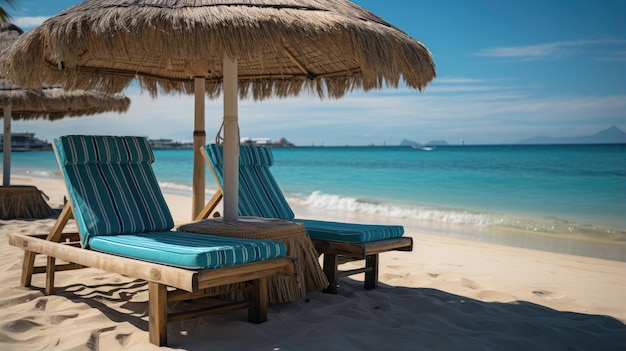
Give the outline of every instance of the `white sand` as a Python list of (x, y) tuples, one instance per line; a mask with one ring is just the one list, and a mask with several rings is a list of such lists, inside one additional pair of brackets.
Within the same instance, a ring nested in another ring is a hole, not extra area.
[[(168, 324), (169, 348), (183, 350), (506, 350), (626, 350), (626, 263), (544, 252), (449, 238), (428, 233), (409, 232), (414, 239), (414, 252), (392, 252), (381, 255), (380, 288), (369, 292), (362, 289), (362, 276), (343, 280), (337, 296), (313, 292), (305, 300), (289, 304), (270, 306), (268, 322), (259, 325), (247, 323), (245, 310)], [(147, 285), (141, 281), (93, 269), (88, 269), (57, 273), (55, 295), (43, 296), (44, 276), (35, 275), (32, 288), (19, 287), (23, 250), (8, 245), (8, 233), (47, 233), (54, 219), (0, 221), (0, 350), (144, 350), (159, 349), (148, 342), (147, 323)], [(52, 208), (59, 208), (65, 193), (61, 180), (13, 177), (13, 184), (35, 185), (49, 196)], [(183, 196), (165, 195), (177, 224), (190, 220), (190, 199)], [(303, 217), (314, 215), (301, 209), (296, 208), (296, 213)], [(371, 223), (372, 218), (360, 219)]]

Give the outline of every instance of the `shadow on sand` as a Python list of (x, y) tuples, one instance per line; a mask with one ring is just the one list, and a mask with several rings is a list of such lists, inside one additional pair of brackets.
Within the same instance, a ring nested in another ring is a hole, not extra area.
[[(268, 322), (259, 325), (246, 322), (246, 311), (240, 311), (204, 317), (199, 319), (168, 324), (169, 344), (171, 348), (186, 350), (459, 350), (626, 350), (626, 325), (613, 317), (560, 311), (525, 301), (518, 301), (506, 303), (485, 302), (435, 289), (398, 287), (382, 284), (378, 289), (367, 291), (362, 289), (362, 282), (344, 278), (337, 296), (314, 291), (304, 300), (288, 304), (270, 306)], [(94, 324), (89, 337), (85, 336), (85, 348), (92, 350), (100, 349), (100, 337), (114, 338), (121, 348), (129, 335), (116, 329), (117, 323), (127, 322), (139, 330), (137, 336), (147, 341), (147, 284), (139, 280), (123, 279), (113, 283), (110, 279), (85, 275), (91, 283), (95, 279), (102, 283), (78, 284), (56, 287), (55, 294), (77, 304), (82, 304), (97, 309), (114, 323), (105, 325)], [(46, 329), (46, 325), (40, 322), (33, 326), (23, 321), (21, 329)], [(44, 307), (47, 297), (39, 295), (37, 304)], [(80, 315), (70, 315), (74, 323), (83, 323)], [(180, 302), (187, 308), (192, 304), (204, 305), (202, 301), (194, 302)], [(17, 332), (19, 323), (14, 323), (12, 332)], [(6, 325), (1, 327), (0, 335), (7, 331)], [(147, 349), (154, 346), (146, 344)]]

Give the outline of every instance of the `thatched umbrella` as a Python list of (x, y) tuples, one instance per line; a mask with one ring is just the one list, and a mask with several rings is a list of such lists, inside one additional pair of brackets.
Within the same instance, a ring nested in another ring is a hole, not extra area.
[[(435, 76), (435, 67), (430, 53), (424, 45), (372, 13), (346, 0), (182, 0), (176, 1), (154, 0), (86, 0), (58, 14), (23, 36), (0, 63), (4, 71), (19, 84), (32, 87), (45, 83), (51, 84), (64, 83), (68, 88), (99, 89), (109, 92), (119, 92), (134, 79), (138, 79), (141, 87), (154, 96), (161, 92), (196, 92), (194, 144), (196, 151), (204, 144), (204, 90), (212, 98), (224, 93), (224, 157), (232, 162), (225, 166), (224, 215), (226, 220), (237, 219), (238, 130), (237, 96), (258, 99), (295, 96), (304, 91), (316, 93), (321, 97), (338, 98), (358, 87), (366, 91), (387, 86), (396, 87), (402, 80), (407, 87), (422, 90)], [(194, 189), (193, 216), (204, 206), (204, 163), (198, 154), (194, 160)], [(9, 66), (5, 64), (19, 57), (20, 61)]]
[[(0, 116), (4, 121), (3, 154), (3, 182), (0, 188), (3, 198), (0, 204), (0, 218), (19, 217), (45, 217), (47, 206), (38, 206), (32, 201), (25, 200), (24, 198), (30, 196), (41, 199), (37, 192), (30, 191), (27, 187), (10, 187), (11, 124), (12, 119), (22, 120), (39, 119), (54, 120), (66, 117), (84, 116), (111, 111), (120, 112), (125, 112), (130, 104), (130, 99), (120, 95), (110, 95), (95, 91), (85, 91), (81, 90), (65, 91), (59, 86), (41, 86), (36, 90), (21, 87), (0, 76)], [(0, 24), (0, 52), (9, 47), (24, 31), (12, 24)], [(43, 208), (42, 212), (28, 207), (28, 202), (35, 205), (30, 207)], [(18, 206), (15, 201), (20, 202)], [(4, 57), (2, 52), (0, 56)]]

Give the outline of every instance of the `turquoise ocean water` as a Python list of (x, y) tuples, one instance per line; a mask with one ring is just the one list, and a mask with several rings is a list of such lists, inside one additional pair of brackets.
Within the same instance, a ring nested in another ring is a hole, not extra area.
[[(626, 243), (626, 145), (492, 145), (486, 146), (442, 146), (430, 151), (405, 147), (305, 147), (273, 149), (275, 161), (272, 171), (288, 200), (294, 204), (338, 211), (365, 213), (388, 217), (392, 223), (395, 219), (425, 220), (445, 224), (462, 225), (466, 227), (512, 229), (530, 233), (594, 239), (621, 244)], [(154, 167), (164, 191), (191, 194), (192, 150), (156, 150)], [(60, 177), (52, 151), (12, 153), (12, 174), (51, 177)], [(207, 192), (212, 193), (217, 188), (207, 170)]]

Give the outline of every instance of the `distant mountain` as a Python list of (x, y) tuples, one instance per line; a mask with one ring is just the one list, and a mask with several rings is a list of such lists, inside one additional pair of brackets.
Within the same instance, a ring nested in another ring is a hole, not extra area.
[(617, 127), (616, 125), (592, 135), (558, 138), (554, 138), (547, 136), (539, 136), (531, 138), (519, 140), (516, 144), (605, 144), (626, 143), (626, 133)]

